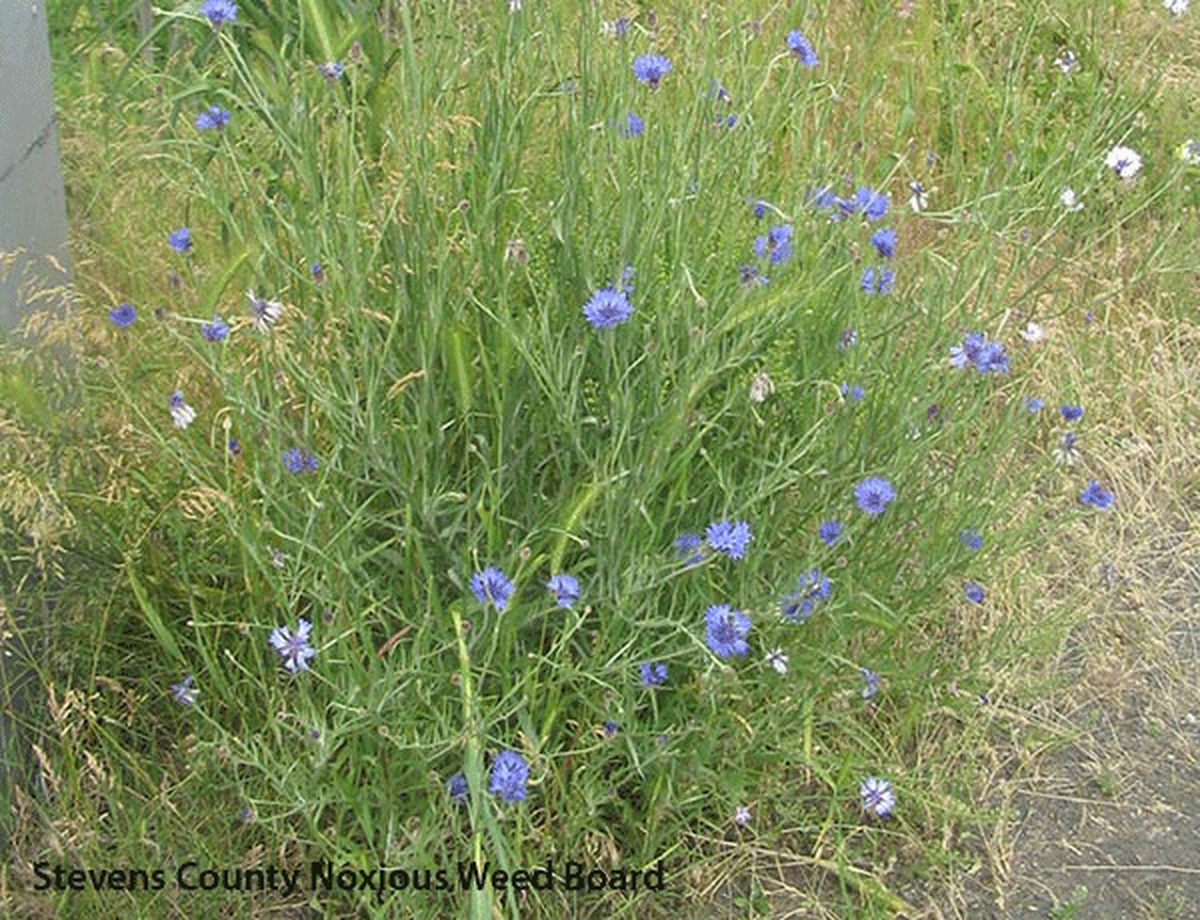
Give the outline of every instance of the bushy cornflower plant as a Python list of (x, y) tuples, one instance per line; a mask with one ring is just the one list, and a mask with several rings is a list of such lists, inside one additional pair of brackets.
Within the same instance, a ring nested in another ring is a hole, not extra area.
[[(1137, 206), (1121, 197), (1165, 179), (1143, 138), (1129, 139), (1134, 103), (1059, 93), (1047, 118), (1087, 117), (1087, 129), (1021, 169), (972, 160), (897, 154), (913, 127), (900, 107), (874, 132), (832, 99), (869, 98), (889, 76), (868, 48), (846, 65), (824, 26), (790, 34), (771, 17), (757, 34), (732, 13), (680, 5), (606, 25), (591, 6), (553, 2), (458, 17), (450, 5), (396, 6), (382, 28), (365, 29), (335, 4), (305, 0), (294, 15), (216, 1), (163, 15), (191, 38), (170, 73), (179, 88), (139, 112), (170, 140), (156, 180), (203, 244), (162, 246), (163, 223), (148, 221), (144, 242), (178, 270), (158, 287), (136, 279), (93, 312), (111, 401), (127, 416), (148, 481), (114, 563), (128, 631), (176, 755), (152, 773), (144, 794), (201, 788), (226, 810), (192, 808), (197, 836), (224, 842), (231, 816), (249, 807), (256, 841), (271, 851), (361, 866), (482, 861), (510, 870), (595, 848), (642, 867), (668, 852), (675, 868), (717, 858), (710, 831), (746, 807), (774, 846), (807, 852), (823, 829), (845, 860), (880, 866), (894, 827), (955, 820), (958, 786), (934, 794), (915, 752), (928, 712), (929, 675), (963, 662), (945, 633), (992, 580), (987, 567), (1006, 544), (1007, 510), (1039, 462), (1047, 503), (1102, 527), (1113, 492), (1049, 458), (1053, 437), (1026, 408), (1028, 351), (986, 337), (1013, 302), (981, 237), (1014, 240), (1019, 219), (1080, 220), (1111, 206), (1114, 226)], [(331, 894), (338, 909), (492, 916), (502, 899), (490, 890)], [(549, 917), (635, 908), (687, 916), (686, 895), (529, 893), (528, 911)], [(845, 872), (845, 911), (894, 909), (896, 895)], [(1070, 182), (1090, 193), (1086, 212), (1064, 212), (1056, 196)], [(714, 107), (737, 100), (737, 130), (714, 130)], [(1019, 297), (1036, 304), (1047, 274), (1038, 271)], [(1032, 265), (1032, 247), (1013, 246), (1012, 273)], [(1030, 124), (1002, 124), (1005, 143)], [(1041, 390), (1051, 406), (1078, 397)]]

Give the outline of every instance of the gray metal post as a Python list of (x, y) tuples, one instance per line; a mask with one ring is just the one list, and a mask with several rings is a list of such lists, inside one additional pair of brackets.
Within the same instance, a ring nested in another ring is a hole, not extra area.
[[(28, 293), (35, 285), (46, 287), (63, 284), (68, 266), (67, 227), (52, 88), (46, 14), (43, 0), (0, 0), (0, 333), (13, 328), (28, 307)], [(5, 270), (6, 256), (18, 250), (24, 253)], [(55, 270), (45, 257), (55, 258), (64, 271)]]
[[(0, 0), (0, 338), (13, 329), (27, 310), (57, 306), (38, 293), (61, 286), (68, 278), (67, 226), (52, 87), (46, 15), (42, 0)], [(16, 722), (26, 711), (34, 674), (24, 662), (6, 657), (12, 646), (11, 636), (0, 637), (0, 852), (6, 851), (11, 830), (13, 788), (27, 777), (27, 746), (19, 740)], [(7, 614), (0, 617), (0, 631), (5, 629), (17, 612), (10, 607), (18, 602), (10, 568), (0, 559), (0, 611), (9, 603)]]

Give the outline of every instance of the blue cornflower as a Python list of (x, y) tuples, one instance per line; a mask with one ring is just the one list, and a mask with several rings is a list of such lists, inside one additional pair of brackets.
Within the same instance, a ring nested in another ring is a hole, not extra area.
[(820, 210), (828, 209), (833, 207), (838, 204), (840, 200), (830, 187), (826, 186), (815, 189), (810, 192), (810, 202), (812, 206)]
[(889, 228), (877, 230), (870, 238), (870, 242), (882, 258), (892, 258), (895, 254), (897, 239), (896, 230)]
[(189, 227), (181, 227), (172, 231), (168, 235), (168, 242), (172, 249), (180, 253), (185, 253), (191, 249), (192, 243)]
[(860, 509), (870, 514), (875, 515), (881, 514), (895, 497), (895, 493), (892, 486), (885, 478), (870, 477), (859, 482), (855, 487), (855, 495), (857, 503)]
[(170, 685), (171, 696), (180, 704), (189, 706), (194, 705), (199, 691), (193, 686), (194, 682), (194, 677), (189, 674), (184, 677), (180, 683)]
[(710, 87), (707, 95), (710, 99), (714, 98), (722, 102), (731, 102), (731, 97), (727, 90), (722, 86), (718, 80), (713, 77), (710, 81)]
[(827, 545), (833, 545), (838, 539), (842, 530), (842, 525), (837, 519), (831, 519), (823, 521), (819, 526), (818, 531), (819, 539)]
[(843, 382), (840, 387), (840, 391), (843, 397), (847, 399), (850, 403), (858, 403), (864, 398), (865, 394), (863, 387), (856, 385), (851, 386), (847, 383)]
[(1028, 397), (1025, 402), (1026, 409), (1032, 414), (1038, 413), (1044, 406), (1044, 400), (1038, 397)]
[(799, 587), (781, 601), (781, 613), (788, 621), (799, 623), (806, 622), (811, 615), (818, 601), (829, 599), (832, 592), (831, 582), (829, 578), (822, 575), (818, 569), (813, 569), (802, 574), (798, 580)]
[(1084, 409), (1082, 405), (1073, 405), (1065, 404), (1060, 407), (1060, 411), (1064, 419), (1069, 422), (1076, 421), (1084, 415)]
[(225, 23), (236, 20), (238, 11), (235, 0), (206, 0), (200, 7), (200, 12), (207, 17), (213, 26), (218, 27)]
[(331, 60), (318, 65), (318, 67), (323, 76), (330, 82), (334, 82), (342, 76), (344, 72), (344, 67), (341, 61)]
[(228, 336), (230, 329), (228, 325), (219, 314), (214, 314), (212, 322), (201, 325), (201, 332), (204, 338), (210, 341), (216, 342), (224, 340)]
[(793, 30), (788, 33), (786, 41), (788, 47), (805, 67), (815, 67), (818, 63), (818, 58), (811, 44), (799, 30)]
[(1103, 488), (1097, 480), (1091, 479), (1085, 489), (1081, 492), (1079, 497), (1081, 502), (1092, 505), (1099, 509), (1107, 509), (1115, 499), (1113, 493)]
[(241, 447), (240, 443), (236, 437), (230, 436), (227, 443), (227, 449), (229, 453), (235, 456), (240, 455), (241, 451)]
[(647, 84), (652, 88), (656, 87), (663, 76), (672, 70), (672, 63), (667, 57), (656, 54), (648, 54), (637, 57), (633, 65), (633, 69), (636, 79)]
[(283, 461), (285, 466), (290, 472), (295, 473), (309, 472), (317, 470), (319, 466), (318, 458), (299, 447), (291, 447), (283, 453)]
[(734, 114), (730, 114), (722, 118), (718, 116), (716, 122), (718, 126), (722, 126), (729, 128), (735, 127), (738, 121), (738, 116), (735, 112)]
[(452, 800), (459, 804), (465, 803), (468, 797), (469, 788), (467, 779), (463, 773), (459, 772), (451, 776), (447, 782), (447, 790)]
[(891, 783), (884, 779), (869, 776), (860, 783), (860, 794), (864, 810), (870, 815), (882, 819), (889, 818), (894, 809), (896, 800)]
[(751, 627), (751, 621), (742, 611), (733, 610), (728, 604), (711, 605), (706, 612), (705, 617), (707, 627), (706, 638), (707, 646), (721, 659), (737, 656), (745, 656), (749, 651), (746, 639)]
[(573, 575), (562, 573), (551, 577), (545, 586), (555, 595), (558, 606), (569, 609), (580, 596), (580, 588), (578, 580)]
[(137, 312), (135, 307), (128, 303), (123, 303), (118, 306), (113, 308), (108, 311), (108, 316), (111, 322), (119, 328), (125, 328), (129, 326), (136, 320)]
[(526, 785), (529, 773), (528, 765), (522, 756), (515, 751), (506, 750), (499, 753), (493, 762), (489, 784), (489, 792), (499, 795), (503, 801), (510, 802), (526, 799)]
[(311, 262), (310, 271), (315, 282), (319, 284), (324, 282), (326, 278), (322, 264), (317, 261)]
[(984, 541), (982, 536), (976, 529), (970, 528), (960, 531), (959, 537), (962, 543), (970, 550), (977, 550), (982, 547)]
[(787, 260), (792, 254), (792, 247), (790, 241), (792, 230), (792, 225), (782, 225), (772, 228), (766, 235), (757, 237), (754, 244), (755, 253), (761, 259), (769, 254), (771, 264), (777, 264)]
[(974, 361), (976, 369), (981, 373), (1007, 373), (1009, 369), (1008, 358), (1002, 343), (988, 340), (979, 350)]
[(987, 340), (981, 333), (971, 332), (966, 335), (960, 345), (950, 346), (950, 363), (953, 367), (961, 369), (976, 362)]
[(688, 566), (700, 563), (703, 559), (701, 550), (704, 540), (699, 534), (687, 532), (678, 536), (674, 542), (678, 557)]
[(753, 203), (752, 210), (755, 218), (760, 219), (764, 217), (770, 205), (767, 201), (759, 199)]
[(515, 587), (499, 567), (489, 566), (483, 570), (473, 575), (470, 585), (471, 590), (478, 601), (486, 605), (489, 601), (494, 604), (498, 612), (504, 612)]
[(733, 559), (741, 559), (744, 555), (747, 547), (752, 538), (750, 525), (745, 521), (732, 521), (727, 518), (708, 526), (706, 530), (706, 536), (708, 544), (713, 550), (723, 553)]
[(611, 22), (602, 22), (602, 33), (610, 34), (619, 39), (624, 37), (627, 33), (631, 24), (629, 19), (625, 17), (619, 17)]
[(626, 293), (610, 287), (605, 287), (595, 292), (583, 308), (584, 315), (594, 328), (608, 328), (626, 320), (633, 314), (633, 308)]
[(269, 642), (284, 660), (284, 667), (289, 671), (309, 670), (308, 661), (316, 655), (316, 650), (308, 643), (312, 625), (306, 618), (299, 618), (296, 630), (292, 631), (285, 625), (277, 627), (269, 635)]
[(660, 662), (644, 662), (640, 666), (641, 683), (643, 687), (649, 688), (659, 686), (666, 682), (668, 675), (667, 664)]
[(888, 294), (894, 289), (895, 276), (893, 270), (869, 266), (864, 269), (860, 283), (863, 291), (868, 294)]
[(230, 120), (231, 116), (230, 112), (214, 104), (196, 116), (195, 125), (196, 129), (222, 129)]
[(739, 282), (742, 287), (751, 287), (756, 284), (761, 285), (767, 284), (769, 281), (768, 277), (762, 274), (757, 266), (748, 263), (739, 267)]
[(614, 736), (618, 733), (619, 725), (615, 720), (607, 720), (604, 724), (604, 732), (605, 736), (610, 738)]
[(845, 351), (855, 346), (858, 339), (856, 330), (852, 328), (842, 329), (839, 335), (838, 348), (841, 351)]
[(887, 213), (889, 203), (888, 196), (881, 192), (877, 192), (868, 187), (863, 186), (856, 189), (854, 198), (850, 205), (850, 213), (861, 211), (868, 220), (874, 221), (882, 219)]
[(976, 604), (980, 604), (984, 601), (985, 593), (983, 587), (976, 582), (972, 581), (968, 581), (964, 583), (964, 593), (968, 600)]
[(626, 124), (620, 128), (620, 132), (623, 137), (631, 137), (639, 135), (643, 133), (645, 125), (642, 119), (631, 111), (627, 113)]
[(867, 668), (860, 667), (860, 671), (865, 683), (862, 693), (863, 699), (869, 699), (877, 695), (879, 688), (879, 677), (877, 673)]

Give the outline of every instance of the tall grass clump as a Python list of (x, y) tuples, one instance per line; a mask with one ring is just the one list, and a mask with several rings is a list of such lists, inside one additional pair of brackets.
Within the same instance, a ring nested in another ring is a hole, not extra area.
[[(991, 87), (967, 107), (950, 98), (971, 80), (951, 48), (896, 75), (848, 36), (934, 48), (943, 28), (974, 34), (950, 7), (901, 26), (890, 13), (855, 22), (804, 4), (731, 9), (667, 3), (627, 21), (572, 3), (336, 4), (305, 0), (284, 11), (242, 2), (234, 19), (205, 17), (209, 3), (166, 10), (111, 83), (127, 111), (106, 129), (148, 184), (112, 191), (141, 201), (133, 239), (111, 242), (123, 288), (73, 320), (89, 331), (81, 374), (117, 478), (88, 507), (91, 582), (109, 587), (73, 629), (96, 649), (90, 665), (52, 654), (45, 677), (122, 688), (56, 713), (45, 743), (59, 756), (59, 798), (103, 820), (103, 831), (72, 831), (72, 858), (145, 863), (154, 838), (154, 864), (330, 863), (366, 871), (450, 868), (449, 886), (307, 889), (293, 895), (336, 914), (680, 916), (754, 854), (777, 853), (828, 881), (826, 900), (860, 916), (890, 916), (901, 880), (876, 869), (899, 861), (917, 876), (966, 858), (942, 842), (973, 819), (971, 747), (988, 732), (979, 712), (997, 654), (1015, 654), (989, 613), (989, 561), (1033, 540), (1033, 523), (1012, 513), (1039, 472), (1046, 504), (1067, 517), (1095, 512), (1079, 501), (1088, 477), (1052, 463), (1058, 395), (1027, 391), (1034, 336), (1019, 337), (1080, 242), (1060, 232), (1066, 221), (1093, 221), (1100, 236), (1176, 190), (1171, 169), (1148, 169), (1136, 199), (1102, 164), (1108, 149), (1135, 134), (1140, 99), (1026, 77), (1035, 57), (1055, 48), (1040, 17), (996, 24), (978, 76)], [(459, 863), (514, 870), (570, 861), (608, 872), (606, 891), (460, 889)], [(223, 891), (162, 893), (197, 911), (250, 911), (249, 898)], [(662, 864), (667, 890), (611, 884)], [(759, 885), (737, 881), (737, 911), (766, 910)], [(1069, 184), (1090, 202), (1081, 216), (1058, 205)], [(104, 895), (83, 892), (70, 905), (106, 910)]]

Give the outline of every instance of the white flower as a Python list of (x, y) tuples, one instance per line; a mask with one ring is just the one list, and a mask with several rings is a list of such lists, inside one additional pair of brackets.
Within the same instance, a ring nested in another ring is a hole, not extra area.
[(515, 12), (520, 11), (522, 7), (521, 0), (509, 0), (508, 6), (510, 12)]
[(1139, 154), (1130, 148), (1118, 145), (1109, 152), (1106, 158), (1106, 165), (1113, 169), (1120, 179), (1129, 180), (1137, 176), (1142, 167), (1142, 160)]
[(1064, 435), (1060, 442), (1060, 446), (1054, 449), (1053, 454), (1056, 463), (1061, 465), (1072, 466), (1076, 463), (1080, 456), (1079, 450), (1076, 446), (1076, 435), (1072, 432), (1068, 431)]
[(783, 652), (781, 648), (776, 648), (767, 653), (766, 659), (767, 663), (773, 667), (778, 673), (782, 675), (787, 673), (788, 667), (788, 656)]
[(267, 300), (257, 296), (254, 290), (250, 288), (247, 292), (253, 318), (253, 324), (256, 331), (265, 333), (276, 322), (282, 313), (283, 307), (280, 302)]
[(1189, 0), (1164, 0), (1163, 4), (1164, 8), (1174, 16), (1181, 16), (1188, 11), (1189, 4)]
[(749, 823), (751, 816), (749, 808), (743, 805), (739, 805), (736, 807), (734, 820), (737, 825), (744, 827)]
[(1071, 187), (1065, 187), (1060, 194), (1060, 202), (1063, 208), (1070, 212), (1077, 212), (1083, 209), (1083, 204), (1079, 199), (1076, 192)]
[(1041, 341), (1045, 335), (1044, 328), (1038, 323), (1033, 321), (1029, 321), (1024, 330), (1020, 333), (1022, 338), (1027, 342), (1034, 343)]
[(196, 419), (196, 411), (185, 401), (181, 392), (177, 390), (169, 398), (170, 412), (175, 425), (181, 429), (185, 429)]
[(1200, 166), (1200, 140), (1190, 139), (1182, 145), (1179, 152), (1180, 159), (1186, 164), (1194, 166)]
[(775, 386), (768, 373), (764, 371), (756, 375), (753, 379), (750, 386), (749, 397), (752, 402), (757, 403), (763, 403), (775, 390)]
[(1068, 74), (1078, 66), (1078, 58), (1072, 50), (1068, 49), (1063, 49), (1053, 62), (1064, 74)]
[(923, 186), (918, 182), (912, 181), (909, 186), (912, 193), (909, 203), (911, 209), (915, 212), (919, 213), (925, 210), (928, 205), (928, 200), (927, 193)]

